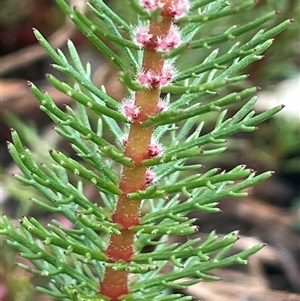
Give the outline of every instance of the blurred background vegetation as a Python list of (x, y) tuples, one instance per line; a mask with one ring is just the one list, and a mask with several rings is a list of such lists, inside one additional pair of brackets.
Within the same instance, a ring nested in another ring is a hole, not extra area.
[[(277, 257), (272, 263), (261, 259), (261, 276), (268, 284), (265, 289), (300, 293), (299, 279), (300, 261), (299, 255), (300, 243), (300, 152), (299, 108), (300, 44), (300, 4), (298, 0), (257, 0), (255, 8), (233, 18), (225, 18), (217, 22), (209, 22), (203, 25), (198, 38), (218, 34), (236, 24), (241, 25), (268, 11), (278, 10), (278, 16), (264, 25), (268, 28), (288, 18), (295, 19), (289, 29), (277, 36), (272, 47), (265, 52), (265, 58), (249, 66), (245, 72), (251, 75), (246, 85), (260, 87), (268, 92), (263, 98), (267, 105), (274, 99), (289, 104), (286, 114), (281, 114), (260, 126), (260, 130), (250, 134), (239, 134), (228, 141), (229, 151), (216, 158), (205, 159), (204, 165), (208, 168), (216, 165), (226, 169), (243, 162), (258, 171), (275, 170), (276, 174), (272, 179), (253, 189), (252, 196), (246, 203), (248, 210), (246, 215), (239, 207), (244, 201), (225, 200), (222, 204), (223, 215), (210, 216), (194, 213), (201, 219), (199, 225), (204, 233), (215, 229), (219, 232), (241, 229), (241, 234), (268, 242)], [(120, 85), (116, 71), (76, 29), (72, 26), (59, 9), (54, 0), (0, 0), (0, 68), (1, 76), (0, 105), (2, 109), (0, 113), (0, 143), (1, 161), (0, 174), (1, 180), (0, 191), (1, 213), (7, 214), (16, 220), (23, 215), (37, 216), (45, 221), (53, 218), (34, 206), (29, 198), (37, 197), (37, 192), (29, 187), (25, 187), (13, 179), (12, 174), (19, 171), (8, 155), (5, 142), (10, 139), (10, 127), (15, 128), (23, 139), (24, 144), (35, 152), (38, 162), (49, 162), (48, 150), (57, 147), (72, 155), (69, 145), (54, 133), (52, 124), (48, 117), (39, 111), (37, 102), (28, 91), (25, 80), (33, 81), (53, 96), (61, 107), (72, 103), (70, 99), (51, 88), (45, 80), (45, 73), (54, 71), (50, 68), (51, 60), (37, 43), (32, 33), (32, 27), (36, 27), (57, 47), (64, 49), (67, 37), (75, 42), (84, 61), (91, 61), (93, 68), (93, 80), (99, 85), (104, 84), (109, 94), (120, 100), (126, 95), (125, 89)], [(32, 288), (37, 284), (43, 286), (45, 281), (42, 277), (34, 277), (19, 269), (14, 263), (23, 260), (1, 241), (0, 282), (0, 301), (30, 301), (34, 300), (55, 301), (49, 297), (40, 295)], [(179, 59), (179, 68), (201, 63), (211, 50), (202, 49)], [(106, 2), (128, 21), (133, 23), (134, 17), (125, 1), (110, 0)], [(213, 46), (222, 53), (226, 52), (233, 43), (229, 42)], [(200, 116), (206, 120), (206, 131), (211, 128), (215, 119), (210, 116)], [(93, 201), (97, 201), (98, 195), (93, 189), (88, 187), (86, 193)], [(257, 30), (238, 38), (242, 42), (248, 40)], [(73, 5), (84, 6), (84, 1), (72, 0)], [(202, 296), (204, 301), (216, 301), (211, 299)], [(233, 106), (229, 114), (233, 114), (235, 110)], [(234, 0), (233, 3), (240, 3), (240, 0)]]

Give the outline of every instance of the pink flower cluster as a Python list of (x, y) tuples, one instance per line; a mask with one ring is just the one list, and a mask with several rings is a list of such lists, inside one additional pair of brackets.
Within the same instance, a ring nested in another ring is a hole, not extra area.
[(172, 24), (167, 35), (161, 37), (157, 37), (157, 44), (155, 48), (156, 51), (164, 52), (168, 52), (179, 46), (182, 40), (181, 41), (181, 36), (180, 32), (179, 27), (173, 24)]
[(185, 16), (189, 11), (190, 6), (189, 1), (190, 0), (174, 0), (170, 10), (170, 13), (173, 17), (178, 18)]
[(157, 112), (159, 112), (166, 111), (168, 107), (168, 105), (166, 101), (166, 100), (160, 98), (157, 105)]
[(141, 27), (136, 27), (133, 31), (133, 40), (138, 46), (145, 47), (149, 46), (151, 42), (151, 39), (153, 35), (149, 33), (149, 28), (146, 26), (139, 26)]
[(180, 45), (182, 41), (179, 27), (173, 24), (172, 24), (170, 28), (168, 33), (164, 36), (159, 36), (156, 41), (150, 41), (153, 36), (153, 35), (149, 33), (149, 31), (148, 27), (144, 26), (136, 27), (134, 31), (133, 32), (133, 41), (139, 46), (143, 47), (147, 47), (151, 45), (153, 43), (155, 43), (154, 49), (157, 51), (162, 52), (168, 52), (174, 49)]
[(141, 0), (140, 2), (140, 6), (146, 10), (146, 11), (150, 13), (157, 9), (162, 9), (164, 5), (160, 0)]
[(136, 79), (139, 84), (148, 89), (155, 88), (160, 88), (166, 86), (170, 83), (177, 73), (177, 72), (176, 68), (172, 65), (167, 63), (165, 63), (160, 73), (158, 74), (155, 73), (151, 70), (146, 71), (142, 70), (137, 73), (137, 75)]
[(154, 182), (156, 182), (156, 174), (154, 173), (152, 169), (148, 168), (146, 171), (145, 177), (145, 181), (146, 185), (148, 185)]
[(161, 155), (163, 151), (163, 147), (162, 144), (158, 143), (156, 140), (152, 139), (150, 144), (148, 153), (150, 157), (153, 157)]
[[(168, 10), (169, 15), (174, 17), (175, 18), (179, 18), (187, 14), (189, 10), (190, 6), (189, 4), (189, 0), (172, 0), (172, 4)], [(157, 9), (161, 9), (165, 6), (164, 1), (158, 0), (140, 0), (140, 6), (146, 11), (150, 13)]]
[(134, 99), (130, 97), (124, 99), (121, 104), (121, 111), (130, 121), (134, 120), (138, 118), (140, 114), (140, 108), (135, 105), (134, 103)]
[[(122, 101), (121, 105), (121, 109), (120, 110), (122, 114), (126, 116), (128, 120), (132, 121), (138, 118), (140, 114), (140, 108), (135, 105), (134, 104), (134, 100), (130, 98), (126, 98)], [(150, 146), (149, 151), (149, 155), (151, 156), (155, 156), (160, 154), (162, 150), (161, 145), (153, 142)], [(167, 108), (167, 104), (165, 100), (161, 99), (160, 99), (157, 105), (156, 112), (158, 113), (166, 110)], [(121, 139), (121, 143), (125, 146), (127, 145), (128, 139), (128, 135), (124, 135)]]

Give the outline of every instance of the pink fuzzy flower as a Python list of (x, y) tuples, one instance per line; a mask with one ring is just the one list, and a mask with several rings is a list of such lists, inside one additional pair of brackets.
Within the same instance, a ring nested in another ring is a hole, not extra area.
[(181, 36), (180, 31), (178, 26), (172, 24), (169, 31), (165, 36), (157, 38), (157, 45), (155, 49), (157, 51), (164, 52), (168, 52), (179, 46), (182, 40), (181, 41)]
[(142, 70), (137, 73), (136, 81), (141, 85), (146, 88), (148, 89), (155, 88), (160, 88), (164, 86), (167, 86), (172, 80), (176, 74), (177, 72), (176, 68), (170, 64), (166, 63), (165, 63), (161, 71), (161, 73), (157, 74), (150, 70), (146, 71), (146, 72)]
[(121, 106), (121, 112), (129, 119), (127, 120), (133, 121), (131, 120), (137, 119), (140, 114), (140, 108), (135, 105), (134, 103), (134, 99), (130, 98), (126, 98), (122, 101)]
[(182, 17), (188, 13), (190, 7), (189, 0), (174, 0), (173, 3), (169, 12), (173, 17), (178, 18)]
[(140, 26), (142, 27), (136, 27), (134, 31), (133, 32), (133, 39), (135, 43), (139, 46), (145, 47), (149, 45), (150, 43), (150, 41), (153, 35), (149, 33), (149, 31), (148, 27), (144, 26)]
[(138, 72), (137, 75), (136, 79), (138, 83), (148, 89), (150, 89), (152, 86), (154, 77), (154, 73), (153, 72), (149, 70), (145, 72), (146, 71), (142, 70)]
[(153, 157), (161, 155), (163, 151), (163, 146), (155, 140), (153, 139), (152, 139), (150, 144), (148, 152), (149, 156)]
[(128, 135), (124, 135), (121, 137), (121, 141), (124, 147), (125, 146), (126, 146), (128, 142)]
[(145, 181), (146, 185), (148, 185), (154, 182), (156, 182), (156, 174), (154, 173), (152, 169), (148, 168), (146, 171), (145, 177)]
[(146, 10), (146, 11), (150, 13), (157, 9), (162, 9), (164, 5), (161, 1), (157, 0), (140, 0), (140, 6)]
[(157, 113), (159, 112), (166, 111), (168, 107), (167, 102), (165, 100), (161, 99), (159, 99), (159, 101), (157, 105)]
[(160, 87), (166, 86), (170, 83), (177, 73), (177, 72), (176, 68), (172, 65), (168, 63), (165, 63), (163, 67), (160, 75), (156, 77), (157, 82), (157, 86)]

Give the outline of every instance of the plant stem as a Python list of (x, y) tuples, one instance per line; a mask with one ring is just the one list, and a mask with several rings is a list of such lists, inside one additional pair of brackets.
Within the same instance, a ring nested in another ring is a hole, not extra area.
[[(119, 198), (116, 209), (112, 217), (113, 222), (119, 225), (122, 229), (120, 234), (112, 234), (110, 240), (106, 253), (111, 262), (124, 261), (129, 262), (134, 254), (134, 234), (130, 229), (140, 223), (140, 214), (141, 200), (130, 200), (126, 194), (147, 188), (146, 175), (147, 168), (142, 165), (143, 160), (150, 158), (149, 151), (149, 147), (153, 131), (153, 127), (142, 128), (141, 122), (146, 120), (148, 116), (156, 114), (160, 95), (160, 91), (158, 87), (151, 88), (136, 92), (135, 97), (135, 104), (140, 110), (140, 114), (136, 120), (131, 124), (129, 135), (125, 150), (125, 155), (131, 158), (135, 164), (134, 168), (124, 166), (119, 186), (123, 193)], [(143, 59), (142, 70), (147, 71), (152, 71), (157, 74), (160, 74), (164, 64), (164, 59), (154, 49), (156, 44), (157, 38), (166, 35), (170, 28), (172, 19), (169, 17), (162, 17), (159, 21), (155, 20), (150, 22), (149, 33), (153, 35), (151, 40), (151, 45), (145, 49)], [(113, 301), (119, 301), (120, 297), (129, 293), (128, 282), (129, 273), (125, 271), (117, 271), (111, 268), (106, 268), (103, 280), (100, 287), (100, 293), (108, 297)]]

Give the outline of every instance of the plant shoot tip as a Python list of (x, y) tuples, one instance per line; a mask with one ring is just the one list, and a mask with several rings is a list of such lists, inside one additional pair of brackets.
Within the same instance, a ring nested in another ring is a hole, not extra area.
[[(47, 204), (38, 199), (30, 198), (31, 202), (40, 205), (44, 210), (59, 214), (63, 211), (63, 220), (46, 224), (31, 217), (22, 216), (22, 237), (16, 232), (16, 246), (29, 261), (40, 263), (36, 268), (27, 267), (29, 271), (53, 278), (53, 285), (64, 294), (78, 295), (80, 300), (97, 299), (117, 300), (131, 298), (131, 288), (136, 289), (131, 273), (141, 274), (160, 269), (165, 262), (173, 261), (174, 267), (182, 268), (188, 278), (196, 276), (193, 270), (185, 260), (190, 253), (197, 254), (201, 261), (213, 261), (216, 240), (222, 258), (212, 263), (222, 268), (223, 257), (230, 264), (246, 262), (246, 256), (227, 257), (227, 242), (231, 244), (240, 239), (238, 231), (219, 235), (213, 230), (209, 239), (202, 242), (209, 252), (201, 253), (201, 234), (185, 243), (186, 250), (176, 242), (169, 248), (170, 236), (191, 235), (201, 230), (202, 222), (190, 215), (194, 210), (208, 212), (223, 212), (218, 201), (228, 197), (245, 197), (253, 185), (271, 176), (274, 170), (257, 175), (255, 170), (234, 161), (233, 166), (227, 164), (227, 156), (216, 158), (202, 174), (199, 170), (203, 165), (194, 163), (202, 155), (217, 155), (227, 148), (222, 143), (235, 133), (257, 130), (257, 125), (285, 106), (279, 106), (257, 115), (253, 107), (260, 87), (242, 88), (235, 92), (226, 89), (226, 84), (239, 82), (251, 76), (244, 71), (249, 64), (262, 58), (276, 35), (295, 19), (287, 20), (270, 29), (263, 29), (265, 23), (280, 12), (274, 9), (268, 14), (239, 25), (233, 25), (243, 19), (232, 18), (230, 26), (216, 34), (209, 32), (202, 34), (202, 22), (218, 20), (218, 11), (214, 14), (185, 16), (199, 8), (210, 10), (210, 5), (219, 6), (218, 0), (128, 0), (135, 16), (128, 21), (100, 0), (83, 0), (91, 10), (87, 14), (77, 5), (64, 0), (57, 0), (63, 11), (89, 39), (119, 70), (119, 79), (129, 96), (120, 101), (113, 98), (103, 84), (94, 84), (93, 64), (84, 64), (74, 42), (67, 40), (68, 55), (52, 44), (33, 26), (33, 34), (52, 59), (51, 67), (67, 76), (66, 81), (46, 72), (47, 82), (73, 100), (77, 107), (65, 101), (56, 104), (48, 93), (27, 80), (30, 90), (39, 101), (39, 108), (54, 121), (53, 129), (69, 143), (68, 150), (54, 147), (45, 151), (54, 163), (39, 163), (44, 159), (22, 145), (28, 141), (11, 129), (11, 141), (7, 140), (8, 149), (20, 170), (13, 175), (21, 183), (38, 189), (51, 202)], [(223, 111), (217, 121), (215, 127), (202, 134), (198, 116), (208, 113), (215, 119), (215, 111)], [(142, 281), (151, 296), (152, 285), (156, 296), (163, 294), (155, 274)], [(231, 1), (222, 1), (227, 4), (224, 13), (233, 16), (249, 6), (233, 6)], [(85, 264), (95, 262), (95, 272), (104, 269), (101, 284), (92, 269), (83, 275), (75, 272), (85, 270)], [(202, 62), (194, 61), (194, 54), (199, 48), (208, 49), (210, 53)], [(233, 110), (229, 117), (225, 115), (229, 106), (252, 96), (238, 111)], [(258, 32), (248, 41), (238, 42), (239, 36), (254, 28), (259, 27)], [(70, 283), (81, 283), (77, 286), (61, 285), (62, 273), (70, 270)], [(186, 65), (176, 62), (186, 50), (191, 51), (191, 56)], [(91, 184), (101, 198), (101, 202), (89, 197)], [(43, 244), (50, 250), (60, 248), (62, 252), (54, 252), (58, 260), (48, 256)], [(221, 41), (232, 44), (228, 53), (219, 53), (223, 48)], [(202, 94), (215, 97), (212, 103), (202, 102)], [(124, 54), (120, 58), (111, 43), (117, 44)], [(250, 255), (263, 246), (261, 242), (246, 254)], [(97, 249), (82, 240), (83, 232)], [(152, 248), (151, 253), (139, 252), (148, 245)], [(11, 235), (14, 227), (7, 224), (5, 231)], [(104, 30), (95, 21), (95, 17), (100, 17)], [(97, 296), (90, 297), (95, 287), (99, 287)], [(262, 0), (251, 0), (253, 6), (259, 5)], [(48, 269), (48, 259), (54, 266), (53, 270)], [(70, 256), (71, 266), (63, 259)], [(96, 116), (90, 119), (90, 109)], [(237, 147), (240, 152), (249, 150)], [(173, 284), (165, 279), (166, 286)], [(199, 281), (204, 277), (199, 272)], [(65, 218), (73, 225), (66, 224)], [(51, 231), (43, 228), (47, 225)], [(79, 255), (83, 260), (76, 260)], [(71, 262), (73, 253), (75, 261)]]

